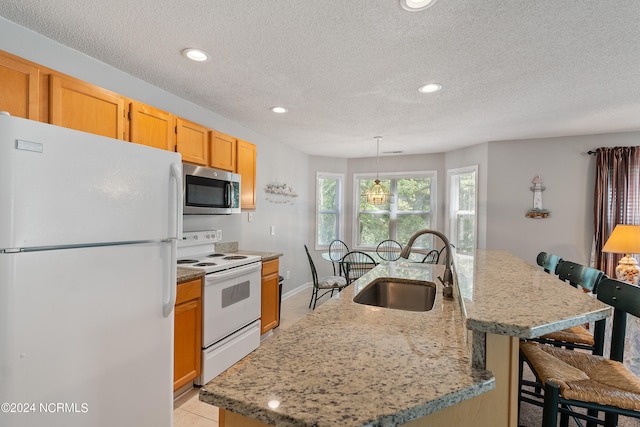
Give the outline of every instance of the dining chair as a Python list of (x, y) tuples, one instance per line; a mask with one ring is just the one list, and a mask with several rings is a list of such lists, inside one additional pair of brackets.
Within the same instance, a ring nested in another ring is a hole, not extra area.
[(539, 266), (543, 267), (544, 271), (550, 274), (557, 274), (557, 270), (560, 264), (562, 264), (564, 261), (560, 256), (549, 253), (543, 251), (538, 254), (536, 260)]
[(387, 239), (379, 243), (376, 249), (377, 255), (382, 259), (386, 261), (397, 261), (400, 257), (400, 253), (402, 250), (402, 245), (396, 241), (392, 239)]
[(342, 275), (341, 267), (340, 262), (345, 254), (349, 252), (349, 248), (342, 240), (336, 239), (331, 242), (329, 246), (329, 258), (331, 259), (333, 267), (334, 275)]
[(425, 255), (421, 262), (424, 263), (433, 264), (437, 264), (439, 260), (440, 255), (440, 251), (436, 250), (437, 249), (432, 249)]
[(377, 263), (369, 254), (359, 251), (351, 251), (344, 256), (341, 262), (342, 270), (345, 274), (347, 284), (349, 284), (356, 280), (377, 265)]
[(323, 296), (329, 293), (333, 296), (334, 291), (340, 292), (343, 288), (347, 286), (347, 280), (341, 276), (327, 276), (319, 278), (318, 277), (316, 268), (306, 245), (304, 245), (311, 271), (313, 283), (313, 289), (309, 307), (315, 309), (317, 301)]
[[(640, 287), (610, 278), (606, 278), (598, 284), (597, 299), (614, 307), (611, 347), (609, 358), (601, 356), (529, 341), (520, 344), (520, 353), (544, 388), (544, 393), (529, 390), (521, 391), (521, 400), (544, 406), (542, 427), (555, 427), (560, 413), (560, 426), (568, 425), (569, 417), (586, 421), (588, 426), (603, 425), (607, 427), (616, 427), (619, 414), (640, 420), (640, 379), (622, 363), (623, 357), (627, 314), (640, 318)], [(604, 413), (604, 419), (600, 418), (600, 413)]]

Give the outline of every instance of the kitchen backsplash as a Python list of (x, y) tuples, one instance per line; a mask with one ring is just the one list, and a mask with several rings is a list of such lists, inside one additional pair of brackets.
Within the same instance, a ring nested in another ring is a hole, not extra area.
[(218, 242), (220, 243), (215, 243), (214, 250), (219, 253), (226, 253), (237, 252), (238, 250), (238, 242)]

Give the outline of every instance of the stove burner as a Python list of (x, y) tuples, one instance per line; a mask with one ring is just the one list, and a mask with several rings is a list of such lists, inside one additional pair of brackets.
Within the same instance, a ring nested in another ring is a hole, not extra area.
[(217, 263), (207, 262), (200, 262), (194, 265), (195, 266), (202, 267), (215, 266), (216, 264)]
[(222, 253), (214, 253), (206, 256), (209, 257), (222, 257), (226, 255)]
[(227, 260), (238, 260), (247, 258), (246, 256), (240, 255), (234, 255), (230, 256), (226, 256), (222, 259)]
[(197, 260), (188, 259), (185, 259), (181, 260), (177, 260), (177, 264), (191, 264), (196, 263), (199, 261)]

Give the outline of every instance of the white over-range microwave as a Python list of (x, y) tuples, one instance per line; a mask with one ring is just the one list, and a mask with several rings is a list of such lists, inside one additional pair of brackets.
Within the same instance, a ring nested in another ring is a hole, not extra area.
[(183, 163), (183, 214), (188, 215), (221, 215), (241, 212), (240, 201), (241, 176), (231, 172)]

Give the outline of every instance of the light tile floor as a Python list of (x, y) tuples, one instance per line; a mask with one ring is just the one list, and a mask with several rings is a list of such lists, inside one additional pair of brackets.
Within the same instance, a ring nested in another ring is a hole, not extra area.
[[(218, 408), (208, 404), (199, 401), (199, 388), (196, 387), (183, 394), (174, 401), (174, 427), (218, 427)], [(309, 287), (283, 300), (282, 303), (280, 326), (273, 330), (273, 336), (286, 329), (312, 311), (308, 307), (311, 294), (311, 288)], [(319, 300), (316, 307), (326, 301), (330, 296), (326, 296)]]

